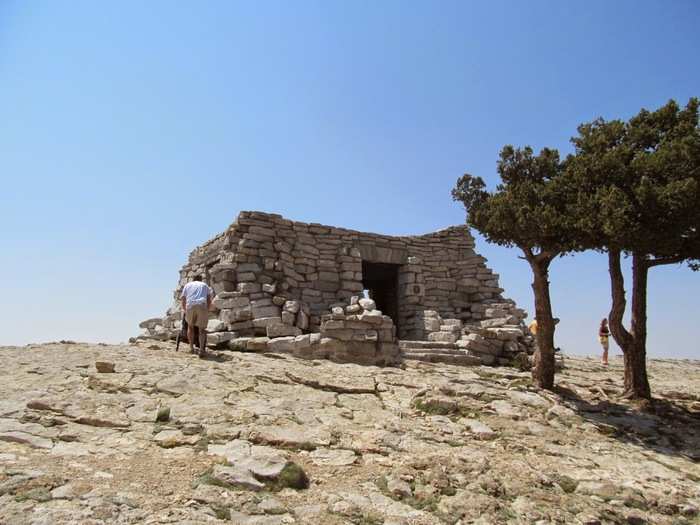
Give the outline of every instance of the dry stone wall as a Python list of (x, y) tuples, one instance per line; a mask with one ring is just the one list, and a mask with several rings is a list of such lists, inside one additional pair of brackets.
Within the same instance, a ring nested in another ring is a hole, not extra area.
[[(243, 211), (226, 231), (193, 251), (181, 271), (172, 306), (164, 318), (149, 319), (141, 324), (149, 336), (164, 339), (174, 337), (179, 329), (182, 315), (179, 304), (180, 289), (195, 275), (202, 274), (216, 293), (208, 329), (210, 343), (239, 346), (254, 338), (253, 346), (262, 344), (261, 339), (296, 338), (311, 334), (346, 343), (367, 343), (354, 337), (377, 337), (371, 343), (394, 344), (396, 339), (439, 341), (452, 338), (447, 326), (479, 326), (500, 314), (499, 305), (506, 304), (497, 277), (486, 265), (486, 260), (474, 252), (474, 240), (466, 226), (456, 226), (421, 236), (389, 236), (292, 221), (275, 214)], [(368, 273), (373, 267), (389, 274), (385, 279), (392, 310), (377, 314), (376, 306), (358, 315), (352, 310), (360, 305), (361, 292), (368, 287)], [(379, 315), (377, 326), (359, 328), (373, 315)], [(275, 345), (293, 349), (288, 342)], [(453, 328), (457, 340), (464, 335)]]

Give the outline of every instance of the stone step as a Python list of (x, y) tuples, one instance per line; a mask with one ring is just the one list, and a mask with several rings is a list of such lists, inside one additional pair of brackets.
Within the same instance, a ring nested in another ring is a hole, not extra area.
[(467, 366), (478, 366), (482, 364), (481, 360), (478, 358), (464, 354), (443, 354), (427, 352), (424, 353), (417, 352), (409, 354), (402, 354), (403, 359), (414, 360), (433, 363), (440, 363)]
[(401, 353), (408, 355), (415, 354), (424, 354), (449, 355), (466, 355), (466, 352), (461, 350), (455, 349), (433, 348), (405, 348), (401, 349)]
[(456, 344), (448, 342), (428, 341), (421, 341), (403, 340), (399, 340), (399, 348), (404, 349), (438, 349), (436, 348), (445, 349), (457, 349)]

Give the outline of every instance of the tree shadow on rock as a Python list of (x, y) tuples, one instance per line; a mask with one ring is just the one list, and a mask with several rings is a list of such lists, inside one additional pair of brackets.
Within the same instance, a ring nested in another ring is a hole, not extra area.
[(680, 403), (665, 399), (655, 399), (651, 401), (634, 402), (623, 398), (590, 401), (582, 398), (573, 390), (559, 385), (555, 390), (560, 397), (561, 404), (573, 410), (576, 414), (597, 427), (599, 431), (616, 439), (642, 447), (664, 455), (683, 457), (694, 462), (700, 462), (700, 413), (689, 410)]

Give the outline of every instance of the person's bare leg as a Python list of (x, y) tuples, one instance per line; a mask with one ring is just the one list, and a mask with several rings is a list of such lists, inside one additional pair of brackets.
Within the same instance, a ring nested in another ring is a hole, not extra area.
[(194, 353), (194, 328), (192, 325), (188, 325), (187, 331), (190, 348), (191, 353)]
[(608, 365), (608, 356), (609, 346), (605, 344), (603, 345), (603, 349), (602, 364), (604, 365)]
[(200, 327), (199, 332), (199, 345), (200, 351), (199, 355), (200, 357), (204, 357), (206, 353), (206, 329)]

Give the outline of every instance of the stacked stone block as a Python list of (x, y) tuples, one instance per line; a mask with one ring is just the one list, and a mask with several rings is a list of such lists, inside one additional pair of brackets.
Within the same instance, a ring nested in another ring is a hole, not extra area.
[(395, 338), (395, 329), (392, 319), (376, 309), (376, 304), (372, 299), (353, 296), (348, 306), (344, 307), (340, 305), (332, 307), (331, 314), (323, 316), (321, 327), (321, 336), (346, 341), (393, 342)]
[[(181, 272), (172, 307), (162, 319), (150, 320), (143, 326), (146, 335), (160, 338), (175, 337), (181, 322), (179, 295), (182, 288), (196, 274), (202, 274), (216, 292), (209, 329), (209, 343), (241, 347), (237, 340), (294, 338), (326, 332), (332, 328), (322, 328), (324, 317), (334, 305), (356, 306), (349, 301), (363, 290), (363, 262), (396, 264), (398, 307), (394, 321), (401, 339), (427, 340), (435, 337), (450, 340), (460, 333), (458, 328), (492, 319), (498, 304), (503, 303), (497, 275), (486, 267), (484, 258), (474, 252), (474, 241), (466, 226), (451, 227), (428, 235), (394, 237), (287, 220), (278, 215), (258, 212), (241, 212), (235, 222), (223, 233), (193, 251)], [(363, 341), (324, 337), (348, 343), (359, 343)], [(444, 326), (434, 323), (438, 318), (448, 320)], [(288, 342), (276, 342), (277, 346), (289, 346)], [(379, 328), (376, 341), (382, 342)], [(351, 324), (358, 320), (342, 320)], [(430, 335), (436, 333), (453, 335)]]
[[(477, 305), (474, 311), (483, 317), (480, 321), (464, 324), (460, 319), (444, 319), (435, 311), (423, 311), (423, 325), (428, 334), (426, 343), (421, 345), (421, 359), (426, 354), (432, 342), (436, 353), (455, 354), (447, 350), (457, 349), (469, 356), (477, 357), (483, 365), (509, 365), (521, 360), (523, 355), (528, 356), (534, 352), (534, 340), (524, 322), (527, 313), (516, 307), (512, 301), (501, 301)], [(417, 355), (415, 351), (411, 355)]]
[[(354, 296), (350, 300), (350, 304), (336, 304), (331, 309), (331, 313), (323, 315), (320, 333), (312, 333), (302, 334), (298, 327), (278, 321), (267, 324), (267, 335), (259, 337), (236, 337), (220, 341), (230, 349), (259, 352), (280, 353), (289, 353), (301, 358), (310, 359), (327, 359), (339, 362), (348, 362), (369, 365), (386, 365), (395, 364), (399, 358), (399, 350), (396, 338), (396, 330), (391, 318), (382, 314), (372, 300)], [(296, 315), (303, 311), (300, 305), (294, 306), (289, 300), (283, 307), (282, 314), (290, 310)], [(230, 331), (211, 334), (215, 337)]]

